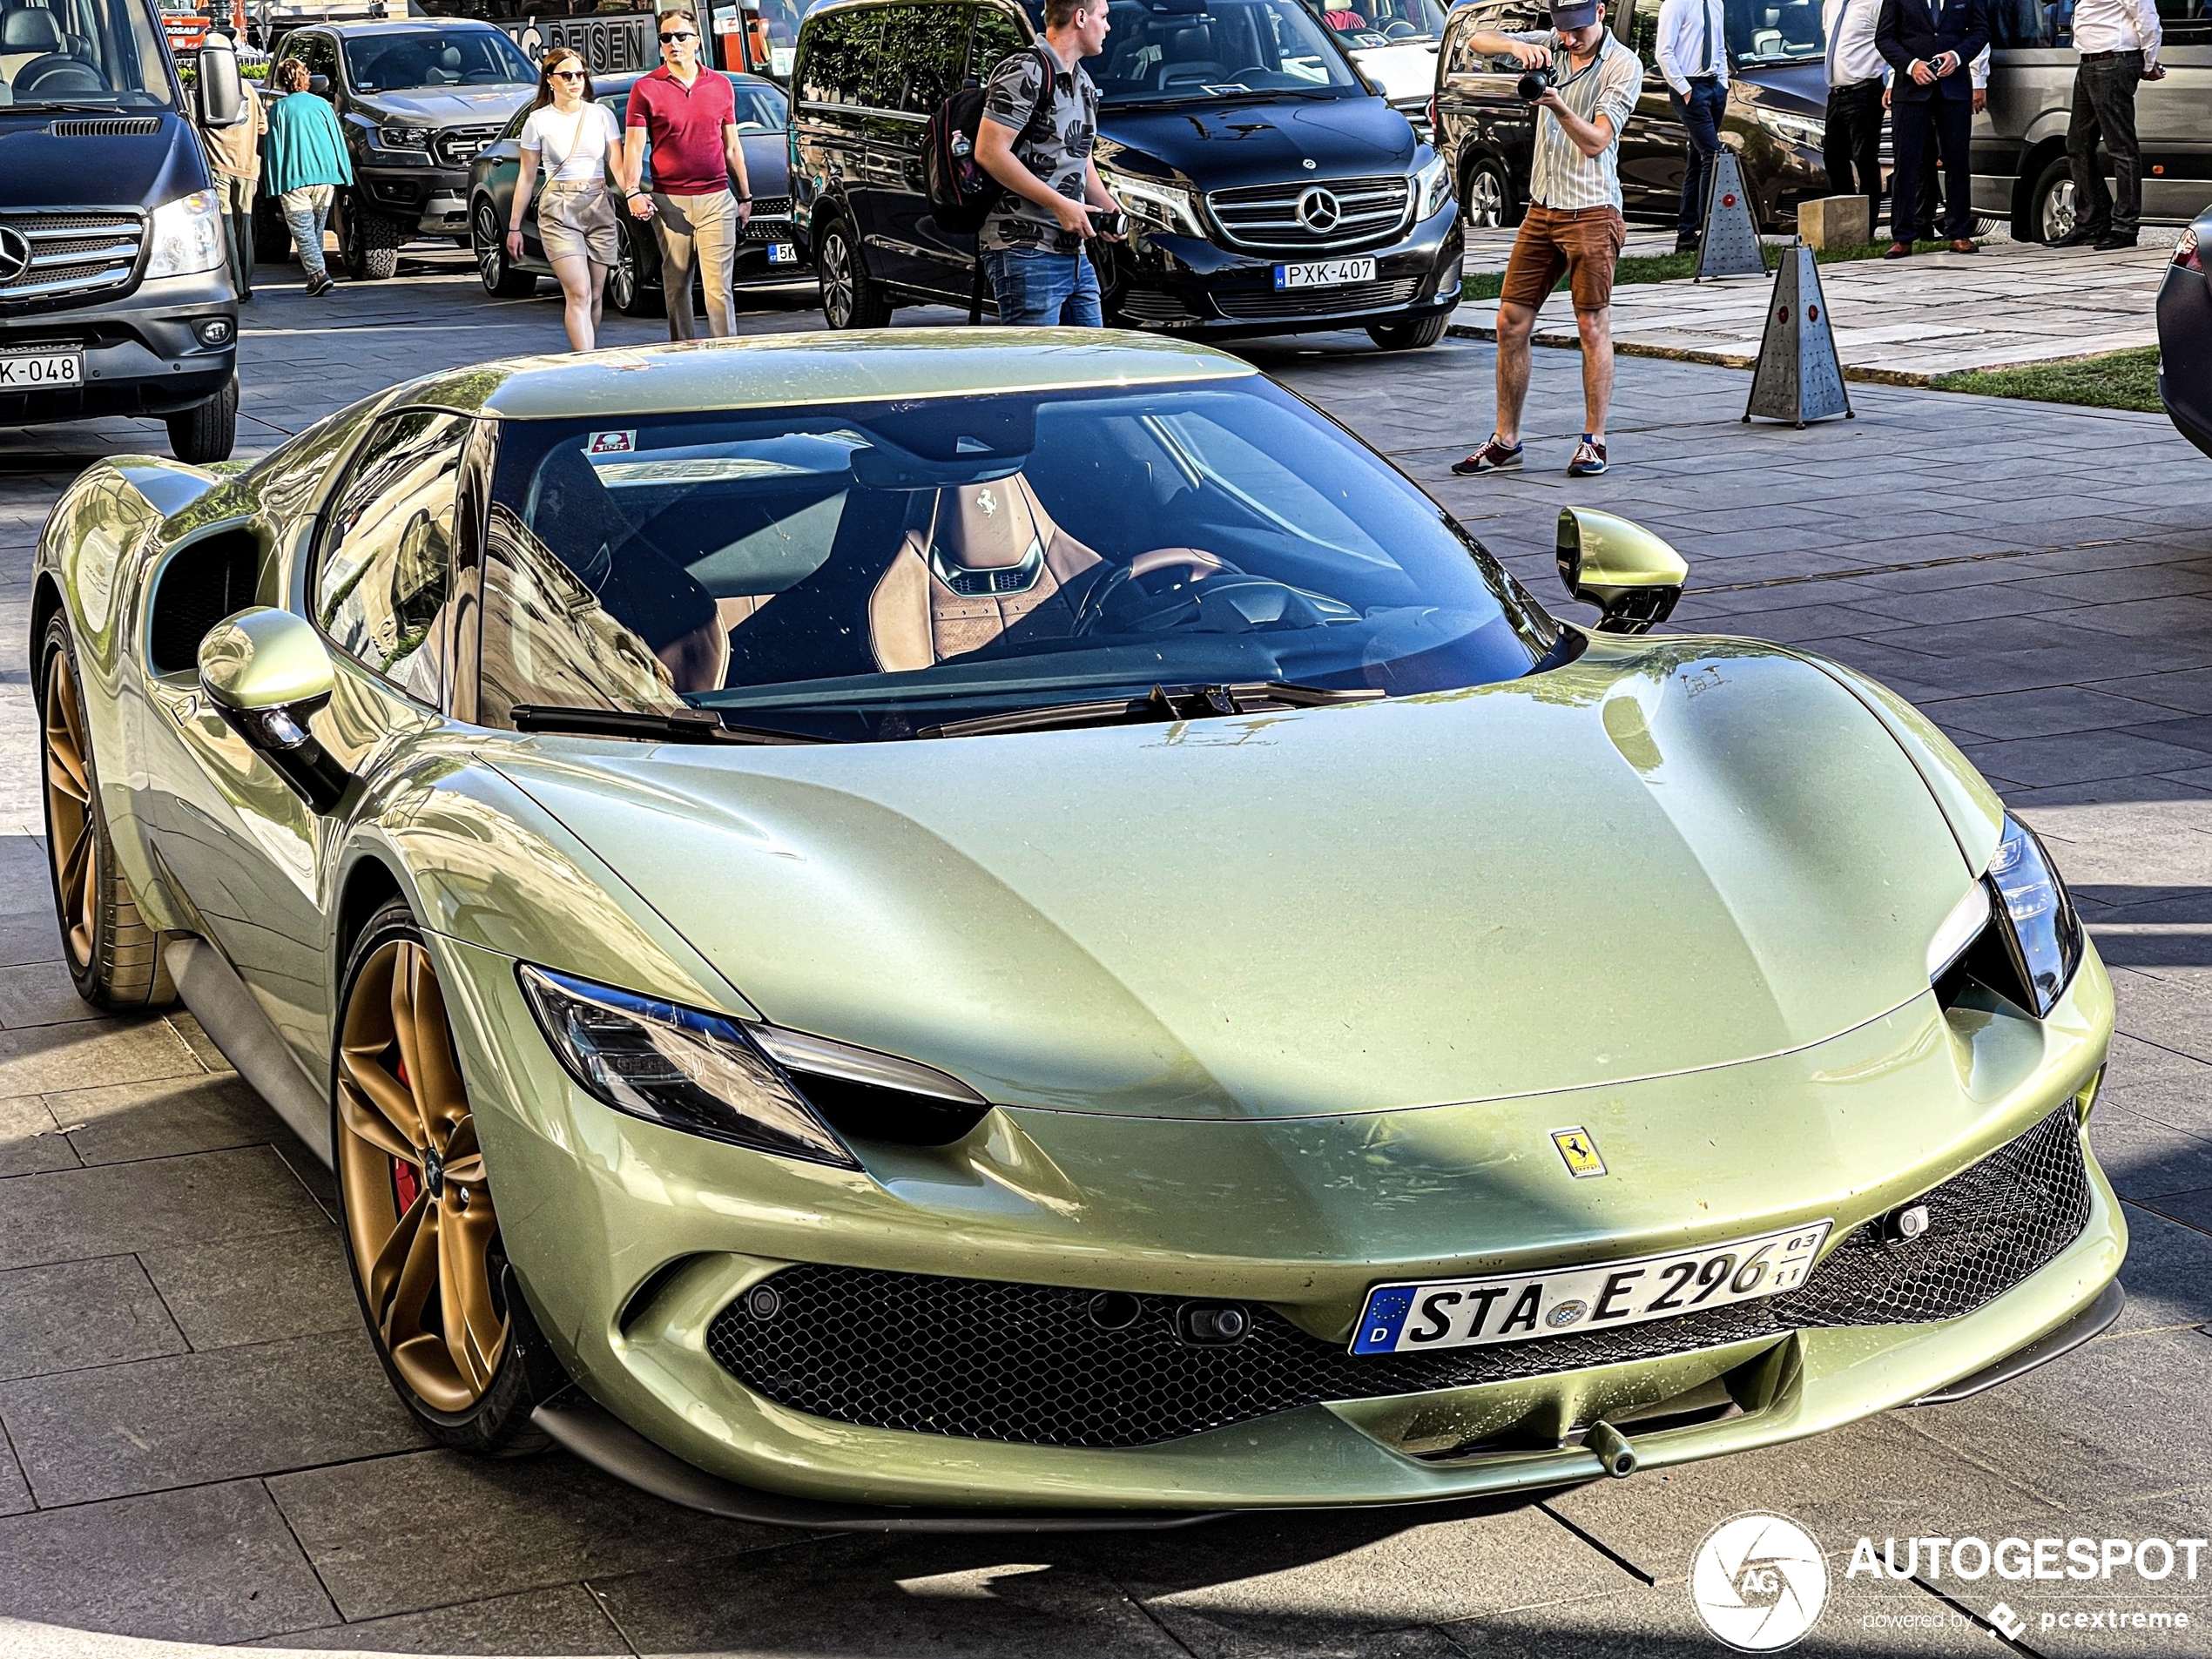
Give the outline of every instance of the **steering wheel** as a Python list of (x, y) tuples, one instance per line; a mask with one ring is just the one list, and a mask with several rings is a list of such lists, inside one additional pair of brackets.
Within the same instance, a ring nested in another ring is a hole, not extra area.
[(98, 92), (111, 90), (96, 66), (68, 54), (56, 53), (32, 59), (17, 72), (14, 90), (20, 94), (36, 91), (51, 95), (83, 91)]
[[(1209, 551), (1190, 548), (1161, 548), (1143, 552), (1092, 586), (1081, 603), (1070, 634), (1080, 637), (1096, 632), (1166, 632), (1198, 614), (1191, 588), (1216, 576), (1244, 574), (1240, 569)], [(1148, 580), (1164, 572), (1179, 572), (1178, 578), (1163, 585)]]
[(1397, 19), (1386, 25), (1382, 32), (1386, 39), (1399, 39), (1421, 32), (1416, 25), (1404, 19)]
[(1225, 78), (1229, 81), (1250, 85), (1253, 83), (1247, 78), (1261, 78), (1263, 84), (1265, 78), (1276, 72), (1263, 66), (1251, 64), (1238, 68)]

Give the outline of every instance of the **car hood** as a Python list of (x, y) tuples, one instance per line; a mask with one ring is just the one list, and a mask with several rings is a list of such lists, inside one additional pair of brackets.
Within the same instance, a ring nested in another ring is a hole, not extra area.
[(1763, 107), (1824, 120), (1827, 99), (1826, 71), (1821, 59), (1736, 71), (1735, 78), (1739, 95)]
[(122, 109), (116, 113), (127, 118), (154, 117), (159, 124), (156, 132), (94, 136), (61, 136), (51, 131), (53, 124), (77, 112), (26, 108), (16, 111), (0, 105), (0, 207), (25, 209), (117, 206), (130, 208), (157, 205), (206, 186), (209, 177), (184, 123), (172, 111)]
[(485, 86), (425, 88), (354, 95), (351, 106), (354, 111), (376, 120), (394, 120), (436, 127), (481, 124), (505, 119), (529, 98), (533, 90), (528, 85), (500, 84)]
[(1599, 642), (1575, 665), (1498, 685), (1333, 709), (1057, 733), (765, 750), (534, 739), (499, 763), (687, 936), (766, 1019), (937, 1064), (1000, 1103), (1161, 1117), (1282, 1118), (1491, 1099), (1626, 1082), (1793, 1052), (1873, 1020), (1927, 992), (1927, 944), (1974, 879), (1927, 786), (1895, 738), (1838, 680), (1804, 659), (1743, 641)]
[(1160, 109), (1105, 109), (1101, 112), (1099, 159), (1134, 173), (1156, 178), (1185, 177), (1203, 191), (1289, 182), (1302, 178), (1327, 179), (1405, 172), (1412, 165), (1416, 144), (1406, 118), (1378, 96), (1347, 96), (1332, 99), (1300, 98), (1269, 102), (1252, 100), (1195, 101)]

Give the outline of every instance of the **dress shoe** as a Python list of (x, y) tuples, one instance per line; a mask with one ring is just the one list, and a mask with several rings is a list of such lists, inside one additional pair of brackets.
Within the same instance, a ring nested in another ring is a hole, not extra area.
[(2103, 236), (2094, 243), (2095, 251), (2112, 251), (2135, 247), (2139, 242), (2135, 234), (2121, 234), (2117, 233)]
[(1978, 245), (1969, 239), (1957, 238), (1951, 240), (1949, 244), (1949, 251), (1954, 254), (1977, 254), (1979, 251)]
[(1698, 252), (1699, 241), (1696, 236), (1687, 238), (1678, 238), (1674, 251), (1676, 254), (1693, 253)]
[(2094, 245), (2109, 233), (2103, 227), (2077, 226), (2074, 231), (2047, 244), (2051, 247), (2064, 249)]
[(1881, 257), (1885, 260), (1897, 260), (1910, 257), (1913, 252), (1912, 245), (1906, 241), (1898, 240), (1892, 242)]

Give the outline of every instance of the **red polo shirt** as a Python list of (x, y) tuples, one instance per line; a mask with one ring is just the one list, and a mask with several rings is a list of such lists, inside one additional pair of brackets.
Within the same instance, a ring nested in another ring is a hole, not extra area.
[(626, 126), (645, 129), (651, 150), (651, 170), (654, 189), (673, 195), (702, 195), (731, 187), (723, 128), (736, 124), (733, 92), (729, 80), (718, 71), (702, 66), (688, 90), (663, 65), (633, 84), (626, 107)]

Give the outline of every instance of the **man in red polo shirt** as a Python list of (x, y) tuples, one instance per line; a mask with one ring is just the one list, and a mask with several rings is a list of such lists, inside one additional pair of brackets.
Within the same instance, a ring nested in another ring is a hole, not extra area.
[[(695, 16), (685, 9), (662, 10), (657, 22), (664, 64), (634, 84), (627, 103), (622, 178), (636, 219), (653, 219), (662, 256), (663, 285), (670, 337), (678, 341), (696, 337), (691, 279), (696, 260), (705, 293), (708, 337), (728, 337), (734, 333), (732, 278), (737, 242), (752, 199), (730, 83), (721, 73), (702, 71), (698, 61), (698, 31)], [(638, 189), (648, 138), (651, 143), (654, 191), (649, 198)]]

